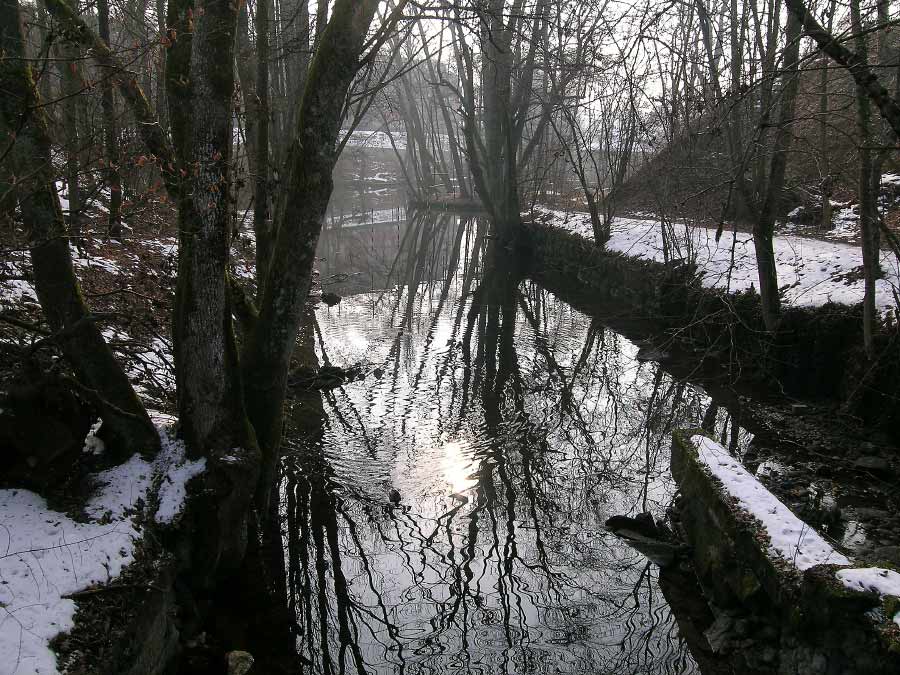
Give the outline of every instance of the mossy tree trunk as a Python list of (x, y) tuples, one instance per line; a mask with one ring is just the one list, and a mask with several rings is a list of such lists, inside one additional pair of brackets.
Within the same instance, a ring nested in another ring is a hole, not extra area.
[[(255, 437), (245, 412), (227, 279), (229, 254), (234, 60), (237, 5), (229, 0), (198, 0), (193, 16), (194, 30), (190, 53), (191, 117), (190, 129), (184, 131), (187, 180), (180, 204), (178, 273), (173, 324), (173, 338), (180, 425), (190, 455), (207, 457), (206, 490), (194, 511), (190, 527), (208, 564), (192, 570), (202, 582), (210, 583), (209, 569), (221, 574), (235, 569), (243, 557), (259, 458)], [(182, 123), (171, 117), (173, 128)]]
[(24, 38), (21, 29), (18, 0), (1, 0), (0, 5), (0, 88), (5, 94), (0, 98), (0, 138), (9, 139), (15, 135), (15, 142), (2, 168), (8, 182), (15, 185), (24, 223), (28, 226), (29, 245), (36, 289), (45, 316), (85, 392), (98, 405), (104, 424), (104, 434), (123, 459), (135, 452), (151, 455), (159, 448), (159, 439), (152, 423), (94, 321), (80, 291), (73, 266), (61, 208), (55, 186), (50, 158), (51, 146), (45, 113), (25, 57)]

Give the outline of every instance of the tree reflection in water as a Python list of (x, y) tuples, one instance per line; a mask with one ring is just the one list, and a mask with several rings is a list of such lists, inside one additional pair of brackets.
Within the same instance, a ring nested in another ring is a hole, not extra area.
[[(296, 618), (297, 647), (312, 673), (564, 672), (569, 673), (684, 673), (698, 670), (658, 585), (659, 569), (603, 529), (609, 515), (649, 510), (661, 517), (676, 489), (668, 473), (668, 439), (672, 428), (709, 423), (724, 432), (728, 412), (714, 407), (704, 392), (674, 379), (653, 363), (639, 363), (635, 345), (516, 274), (480, 224), (446, 217), (413, 219), (393, 268), (396, 290), (346, 296), (338, 308), (317, 311), (318, 346), (306, 356), (341, 364), (363, 361), (378, 372), (327, 394), (297, 398), (284, 463), (281, 506), (290, 608)], [(402, 494), (401, 506), (393, 507), (386, 496), (392, 487)]]

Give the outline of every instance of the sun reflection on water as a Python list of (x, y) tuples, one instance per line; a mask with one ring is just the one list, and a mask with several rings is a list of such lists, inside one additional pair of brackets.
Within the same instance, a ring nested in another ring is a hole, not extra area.
[(452, 441), (444, 444), (441, 448), (443, 478), (449, 486), (452, 493), (464, 492), (475, 485), (476, 481), (470, 477), (475, 469), (469, 448), (458, 441)]

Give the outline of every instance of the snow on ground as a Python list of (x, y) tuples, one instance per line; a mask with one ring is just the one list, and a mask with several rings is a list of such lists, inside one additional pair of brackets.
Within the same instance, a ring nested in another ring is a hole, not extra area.
[[(893, 596), (900, 597), (900, 575), (896, 571), (880, 568), (856, 568), (854, 569), (841, 569), (836, 574), (837, 578), (848, 588), (853, 590), (874, 592), (881, 596)], [(900, 610), (893, 616), (893, 621), (900, 627)]]
[(161, 522), (171, 522), (183, 505), (186, 482), (205, 468), (204, 460), (190, 461), (185, 459), (184, 446), (161, 431), (162, 450), (152, 464), (136, 455), (125, 463), (96, 475), (97, 490), (84, 509), (90, 522), (77, 522), (62, 513), (50, 509), (43, 498), (31, 491), (18, 489), (0, 490), (0, 675), (14, 675), (57, 673), (56, 657), (49, 647), (50, 641), (60, 633), (71, 630), (77, 602), (67, 596), (99, 584), (111, 583), (134, 558), (136, 543), (142, 537), (134, 515), (149, 499), (153, 483), (160, 481), (159, 508), (155, 517)]
[(847, 205), (832, 202), (832, 204), (836, 209), (833, 214), (832, 219), (833, 227), (828, 233), (829, 237), (838, 239), (851, 240), (859, 236), (859, 217), (857, 205)]
[[(820, 306), (829, 302), (855, 304), (863, 300), (864, 286), (861, 277), (862, 253), (858, 246), (794, 236), (776, 236), (774, 242), (778, 278), (786, 304), (797, 306)], [(759, 287), (752, 236), (748, 233), (724, 231), (719, 242), (715, 242), (715, 230), (675, 223), (676, 247), (673, 258), (695, 259), (704, 286), (734, 292)], [(636, 258), (664, 261), (660, 222), (648, 219), (616, 218), (608, 248)], [(882, 311), (895, 306), (893, 290), (900, 289), (900, 264), (890, 252), (882, 252), (883, 278), (876, 281), (876, 304)], [(592, 235), (589, 215), (542, 209), (538, 214), (545, 214), (548, 223), (591, 239)]]
[(99, 269), (111, 274), (117, 275), (121, 274), (121, 270), (117, 262), (97, 255), (88, 255), (78, 250), (75, 246), (70, 244), (70, 250), (73, 263), (76, 269)]
[[(346, 144), (346, 147), (363, 147), (372, 148), (391, 149), (391, 135), (398, 150), (406, 150), (406, 136), (405, 132), (392, 132), (390, 135), (383, 131), (354, 130)], [(342, 130), (342, 135), (347, 133)]]
[(335, 224), (340, 223), (342, 228), (351, 228), (369, 225), (376, 225), (390, 223), (395, 223), (406, 219), (407, 213), (405, 208), (390, 208), (388, 209), (375, 209), (363, 212), (358, 212), (334, 217)]
[(850, 560), (837, 551), (810, 526), (798, 518), (779, 500), (770, 492), (735, 458), (721, 445), (703, 435), (695, 435), (689, 440), (697, 449), (700, 462), (721, 482), (725, 491), (737, 500), (739, 506), (760, 521), (770, 537), (769, 552), (772, 557), (783, 559), (801, 571), (820, 564), (850, 565)]
[(6, 254), (10, 259), (0, 262), (0, 310), (13, 309), (26, 302), (37, 303), (37, 296), (33, 284), (24, 278), (15, 277), (29, 277), (31, 267), (25, 251), (11, 251)]

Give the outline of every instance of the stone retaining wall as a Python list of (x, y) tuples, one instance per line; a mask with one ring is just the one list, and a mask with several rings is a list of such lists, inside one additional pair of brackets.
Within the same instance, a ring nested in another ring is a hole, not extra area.
[(877, 361), (870, 363), (863, 350), (861, 306), (826, 305), (820, 308), (785, 308), (779, 332), (773, 336), (763, 330), (758, 296), (754, 293), (729, 294), (702, 287), (692, 266), (683, 264), (666, 265), (603, 250), (582, 236), (542, 224), (526, 223), (523, 228), (528, 257), (527, 274), (572, 304), (628, 322), (641, 322), (670, 348), (679, 349), (697, 356), (705, 367), (727, 377), (730, 384), (743, 382), (814, 402), (841, 405), (845, 412), (851, 413), (900, 440), (900, 340), (896, 330), (883, 330), (876, 338)]
[(719, 613), (758, 627), (730, 645), (741, 672), (776, 673), (787, 675), (876, 675), (900, 672), (900, 628), (892, 620), (896, 599), (846, 589), (836, 578), (837, 565), (821, 564), (802, 571), (771, 553), (769, 535), (758, 519), (749, 514), (700, 461), (692, 436), (703, 432), (674, 432), (670, 467), (681, 491), (676, 514), (681, 534), (690, 546), (690, 557), (706, 596)]

